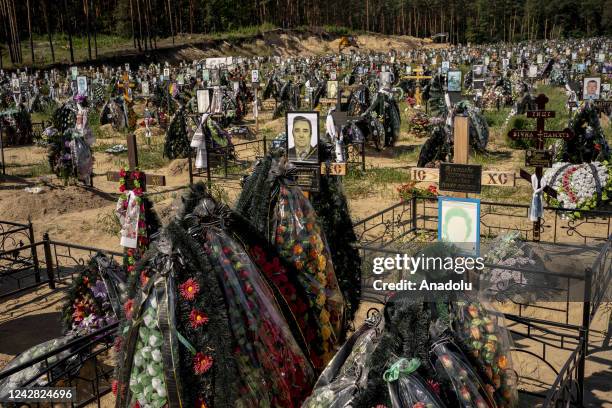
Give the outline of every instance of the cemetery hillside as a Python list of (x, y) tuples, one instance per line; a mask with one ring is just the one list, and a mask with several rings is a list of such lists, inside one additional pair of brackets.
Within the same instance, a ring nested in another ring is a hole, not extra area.
[(197, 408), (612, 408), (612, 5), (609, 0), (446, 0), (246, 0), (0, 0), (0, 407)]

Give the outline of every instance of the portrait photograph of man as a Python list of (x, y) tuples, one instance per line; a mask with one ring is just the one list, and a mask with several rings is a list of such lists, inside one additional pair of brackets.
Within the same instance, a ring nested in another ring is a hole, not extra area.
[(584, 79), (583, 88), (583, 100), (599, 100), (600, 96), (600, 87), (601, 79), (597, 77), (588, 77)]
[(318, 162), (318, 141), (319, 137), (318, 120), (318, 112), (289, 112), (286, 114), (287, 138), (287, 153), (289, 162)]

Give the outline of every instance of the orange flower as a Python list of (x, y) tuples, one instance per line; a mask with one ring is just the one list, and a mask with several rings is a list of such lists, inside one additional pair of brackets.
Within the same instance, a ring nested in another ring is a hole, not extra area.
[(303, 249), (301, 245), (299, 244), (295, 244), (293, 248), (293, 254), (296, 255), (301, 255), (299, 254), (303, 253)]
[(503, 356), (499, 356), (498, 360), (498, 364), (501, 369), (506, 369), (508, 361), (506, 356), (502, 355)]

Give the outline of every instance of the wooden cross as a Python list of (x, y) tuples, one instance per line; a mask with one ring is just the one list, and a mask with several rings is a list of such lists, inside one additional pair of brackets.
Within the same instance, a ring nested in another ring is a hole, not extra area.
[[(138, 166), (138, 157), (136, 136), (133, 133), (127, 136), (128, 158), (129, 168), (126, 172), (125, 180), (127, 189), (132, 189), (133, 187), (129, 173), (137, 170)], [(165, 176), (161, 175), (151, 175), (140, 171), (143, 177), (141, 183), (141, 187), (144, 193), (147, 185), (158, 186), (165, 186), (166, 184)], [(107, 172), (107, 180), (117, 182), (122, 178), (120, 172)]]
[[(454, 123), (453, 164), (468, 164), (469, 160), (469, 141), (468, 118), (463, 116), (455, 116)], [(481, 185), (500, 187), (515, 187), (515, 173), (512, 171), (504, 171), (493, 170), (482, 172)], [(419, 182), (439, 182), (439, 176), (440, 170), (436, 168), (429, 168), (413, 167), (411, 170), (411, 180)], [(455, 197), (466, 198), (466, 193), (449, 192), (445, 194)]]
[[(540, 150), (544, 149), (544, 143), (545, 139), (556, 138), (561, 138), (567, 141), (573, 138), (574, 134), (569, 128), (559, 131), (549, 130), (545, 130), (545, 121), (546, 119), (555, 117), (555, 111), (546, 111), (545, 107), (549, 100), (544, 94), (540, 94), (535, 100), (537, 107), (537, 111), (527, 111), (527, 118), (536, 118), (536, 130), (521, 130), (513, 129), (509, 131), (508, 136), (513, 140), (533, 139), (536, 143), (536, 149)], [(540, 232), (541, 218), (534, 222), (534, 241), (539, 241), (540, 237)], [(539, 188), (543, 174), (543, 166), (536, 166), (537, 187)], [(532, 175), (521, 168), (520, 173), (520, 177), (531, 183), (531, 179)], [(549, 186), (545, 186), (544, 190), (548, 195), (557, 198), (557, 192)]]
[(131, 100), (129, 94), (129, 89), (135, 87), (135, 84), (129, 80), (129, 73), (125, 72), (122, 76), (122, 80), (118, 82), (117, 87), (123, 89), (124, 98), (127, 102)]
[(422, 75), (419, 73), (423, 71), (421, 70), (415, 70), (416, 74), (417, 75), (413, 75), (402, 77), (405, 79), (413, 79), (417, 81), (417, 83), (415, 91), (415, 97), (416, 105), (418, 106), (422, 106), (422, 97), (420, 87), (420, 81), (426, 79), (432, 79), (432, 76), (428, 76)]

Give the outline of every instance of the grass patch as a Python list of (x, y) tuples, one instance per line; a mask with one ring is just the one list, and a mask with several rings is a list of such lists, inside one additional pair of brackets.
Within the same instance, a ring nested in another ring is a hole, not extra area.
[[(164, 148), (164, 144), (153, 144), (151, 145), (142, 145), (138, 146), (138, 164), (141, 169), (158, 169), (163, 167), (170, 163), (170, 160), (164, 156), (163, 152)], [(128, 163), (127, 152), (123, 152), (115, 155), (115, 159), (112, 165), (117, 168), (128, 168)], [(101, 143), (94, 147), (94, 151), (102, 151), (115, 144), (107, 144)]]
[(389, 185), (407, 183), (410, 178), (409, 173), (399, 169), (389, 168), (371, 168), (365, 171), (354, 168), (349, 168), (346, 176), (343, 181), (345, 191), (348, 197), (353, 199), (364, 198), (369, 196), (378, 191), (386, 189)]
[(7, 163), (6, 169), (8, 174), (12, 176), (29, 178), (38, 177), (45, 175), (52, 174), (52, 172), (47, 162), (43, 162), (39, 163), (35, 163), (30, 165), (11, 165)]
[(121, 224), (114, 210), (109, 210), (97, 215), (96, 223), (100, 230), (109, 235), (114, 236), (119, 236), (121, 229)]
[(491, 128), (501, 128), (505, 123), (506, 118), (511, 110), (511, 108), (505, 107), (498, 110), (488, 110), (483, 113), (487, 121), (488, 126)]

